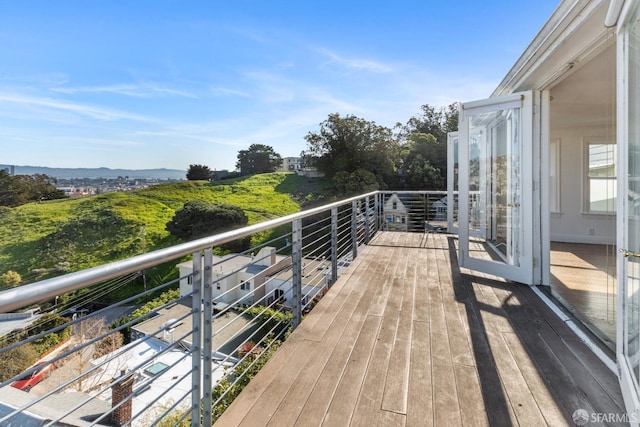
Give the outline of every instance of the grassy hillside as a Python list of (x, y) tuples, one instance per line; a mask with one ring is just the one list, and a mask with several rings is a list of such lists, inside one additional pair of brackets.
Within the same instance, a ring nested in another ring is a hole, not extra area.
[[(24, 282), (31, 282), (39, 279), (93, 266), (178, 243), (165, 229), (165, 225), (184, 202), (197, 199), (215, 203), (226, 203), (236, 205), (244, 209), (251, 224), (299, 211), (306, 205), (321, 202), (331, 197), (332, 186), (326, 180), (311, 180), (288, 173), (274, 173), (235, 179), (216, 184), (194, 181), (158, 185), (140, 191), (124, 193), (112, 193), (81, 199), (34, 203), (11, 209), (0, 209), (0, 274), (11, 269), (20, 273)], [(259, 236), (254, 236), (254, 242), (271, 238), (270, 232)]]

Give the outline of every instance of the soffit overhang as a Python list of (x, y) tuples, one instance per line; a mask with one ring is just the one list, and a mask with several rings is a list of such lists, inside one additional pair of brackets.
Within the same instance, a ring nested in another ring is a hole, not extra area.
[(610, 0), (564, 0), (558, 7), (534, 39), (491, 95), (493, 97), (528, 90), (542, 90), (551, 88), (605, 49), (609, 38), (615, 38), (615, 30), (606, 28), (604, 24)]

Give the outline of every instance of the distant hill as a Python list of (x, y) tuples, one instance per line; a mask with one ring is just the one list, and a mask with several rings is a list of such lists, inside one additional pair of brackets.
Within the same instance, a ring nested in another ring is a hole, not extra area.
[[(166, 180), (186, 179), (186, 171), (180, 170), (162, 168), (158, 169), (144, 169), (140, 170), (120, 169), (98, 168), (55, 168), (35, 166), (15, 166), (15, 175), (22, 175), (45, 174), (50, 177), (67, 179), (78, 178), (118, 178), (119, 176), (133, 178), (140, 178)], [(0, 164), (0, 169), (9, 169), (13, 166)]]

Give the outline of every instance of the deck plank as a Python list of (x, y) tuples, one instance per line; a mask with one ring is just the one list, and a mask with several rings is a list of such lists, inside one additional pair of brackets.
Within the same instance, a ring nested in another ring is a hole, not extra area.
[(400, 285), (402, 298), (400, 308), (398, 326), (388, 371), (386, 375), (386, 382), (382, 405), (382, 410), (405, 414), (407, 409), (407, 395), (410, 370), (411, 339), (413, 322), (413, 307), (414, 301), (417, 261), (415, 257), (405, 256), (407, 263), (404, 278), (396, 280), (401, 281)]
[[(352, 298), (352, 304), (346, 309), (336, 314), (333, 324), (326, 326), (328, 332), (324, 334), (320, 329), (317, 334), (323, 334), (324, 338), (320, 344), (323, 351), (316, 352), (298, 377), (280, 404), (286, 406), (286, 410), (277, 411), (271, 420), (269, 425), (293, 425), (310, 397), (311, 392), (315, 390), (315, 386), (320, 380), (321, 373), (328, 369), (335, 371), (340, 365), (330, 365), (330, 359), (335, 356), (335, 347), (339, 342), (348, 341), (353, 334), (357, 333), (357, 328), (362, 326), (365, 319), (362, 313), (370, 305), (371, 301), (380, 290), (356, 286), (352, 286), (352, 291), (360, 293), (361, 297), (356, 303)], [(361, 278), (366, 283), (371, 281), (373, 277), (381, 274), (387, 267), (384, 263), (379, 263), (376, 268), (364, 270), (367, 274)], [(322, 403), (328, 406), (330, 402), (329, 397), (326, 397), (327, 401)], [(375, 251), (371, 249), (371, 254), (375, 256)], [(313, 372), (317, 375), (309, 375), (308, 372)], [(342, 327), (337, 327), (338, 322)], [(351, 284), (358, 283), (352, 281)]]
[(529, 288), (458, 267), (455, 236), (427, 233), (383, 233), (377, 234), (320, 302), (217, 422), (216, 426), (306, 425), (399, 426), (466, 425), (560, 425), (572, 423), (571, 416), (576, 409), (606, 413), (621, 413), (623, 405), (616, 378), (539, 299)]
[(445, 309), (446, 302), (442, 289), (437, 264), (437, 255), (439, 243), (439, 236), (429, 233), (430, 237), (427, 242), (427, 246), (433, 247), (429, 253), (429, 266), (433, 272), (430, 276), (427, 284), (429, 291), (429, 299), (432, 369), (434, 422), (436, 426), (445, 425), (461, 425), (462, 421), (456, 387), (455, 375), (453, 367), (451, 349), (449, 339)]

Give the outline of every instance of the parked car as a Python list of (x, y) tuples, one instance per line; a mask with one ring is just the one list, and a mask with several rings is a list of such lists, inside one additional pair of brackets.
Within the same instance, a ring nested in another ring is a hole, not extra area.
[(31, 372), (27, 373), (11, 384), (14, 387), (24, 391), (29, 392), (33, 386), (34, 386), (50, 375), (50, 374), (54, 368), (54, 364), (47, 361), (40, 361), (33, 366), (38, 368)]

